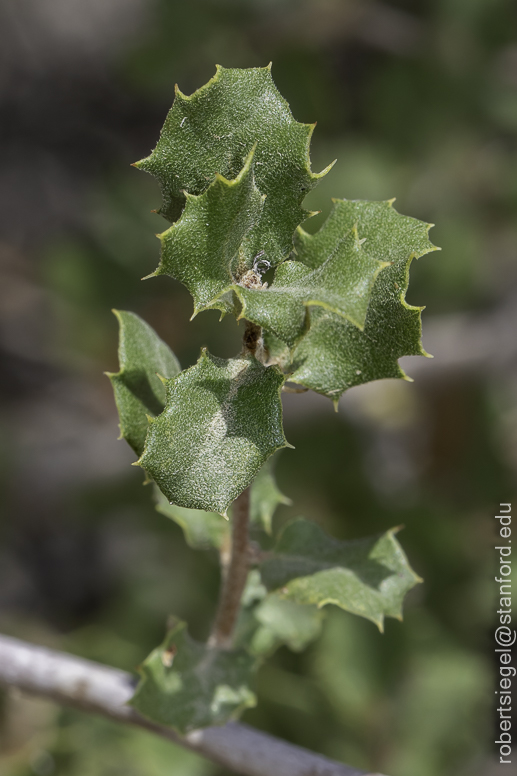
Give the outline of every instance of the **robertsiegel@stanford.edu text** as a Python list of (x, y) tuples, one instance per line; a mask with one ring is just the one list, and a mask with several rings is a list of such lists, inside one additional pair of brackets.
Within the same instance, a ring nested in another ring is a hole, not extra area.
[(499, 553), (498, 564), (498, 571), (495, 581), (499, 586), (499, 593), (498, 597), (499, 607), (497, 611), (498, 618), (495, 632), (496, 652), (498, 669), (497, 683), (498, 687), (495, 692), (498, 697), (497, 719), (498, 724), (495, 744), (499, 747), (500, 764), (511, 764), (512, 749), (511, 745), (512, 701), (511, 691), (512, 679), (516, 673), (516, 668), (512, 666), (512, 648), (516, 640), (516, 631), (511, 629), (512, 620), (511, 597), (511, 503), (504, 503), (499, 506), (499, 515), (494, 516), (499, 522), (498, 537), (499, 545), (495, 549)]

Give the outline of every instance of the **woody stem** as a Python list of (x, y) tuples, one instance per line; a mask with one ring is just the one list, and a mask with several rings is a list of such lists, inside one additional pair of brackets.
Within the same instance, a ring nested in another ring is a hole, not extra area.
[(223, 577), (221, 594), (215, 620), (210, 639), (212, 645), (225, 648), (231, 648), (233, 635), (240, 607), (240, 603), (247, 578), (249, 565), (248, 540), (250, 493), (249, 487), (233, 502), (232, 513), (231, 547), (229, 562)]

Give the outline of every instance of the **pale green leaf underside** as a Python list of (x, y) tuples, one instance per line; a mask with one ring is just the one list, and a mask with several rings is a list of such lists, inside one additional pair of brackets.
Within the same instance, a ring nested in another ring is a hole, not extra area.
[(188, 98), (177, 89), (174, 103), (168, 115), (156, 147), (151, 155), (135, 165), (156, 177), (161, 184), (163, 204), (160, 212), (171, 221), (178, 219), (185, 202), (185, 192), (196, 195), (203, 194), (218, 173), (228, 179), (237, 178), (251, 150), (256, 144), (255, 167), (256, 186), (266, 198), (262, 214), (243, 244), (243, 254), (249, 270), (258, 251), (265, 251), (266, 257), (274, 266), (288, 256), (292, 248), (292, 236), (295, 229), (307, 216), (300, 204), (321, 176), (310, 171), (309, 147), (313, 126), (299, 123), (294, 120), (288, 105), (273, 83), (270, 68), (226, 69), (218, 66), (215, 77)]
[(238, 716), (244, 709), (255, 705), (256, 699), (248, 685), (255, 666), (255, 659), (243, 650), (229, 651), (208, 647), (191, 639), (187, 632), (185, 623), (179, 623), (168, 632), (163, 643), (149, 655), (140, 669), (142, 679), (130, 703), (139, 713), (155, 722), (172, 727), (180, 733), (213, 725), (221, 725)]
[(262, 581), (269, 590), (276, 590), (281, 597), (300, 604), (315, 604), (319, 607), (329, 604), (334, 604), (348, 611), (371, 620), (382, 630), (385, 615), (401, 619), (403, 597), (420, 579), (412, 570), (395, 536), (396, 528), (382, 535), (350, 542), (339, 541), (327, 535), (315, 524), (300, 518), (285, 526), (271, 557), (265, 560), (261, 566)]
[(156, 508), (160, 513), (177, 523), (183, 530), (187, 544), (195, 549), (220, 548), (229, 537), (229, 522), (219, 514), (202, 510), (182, 507), (170, 503), (157, 487), (155, 493)]
[(428, 239), (429, 225), (415, 219), (400, 215), (392, 206), (392, 202), (373, 202), (336, 200), (332, 212), (321, 230), (312, 236), (299, 229), (295, 240), (298, 260), (310, 267), (318, 267), (321, 260), (322, 245), (334, 239), (345, 230), (355, 227), (362, 242), (361, 249), (373, 259), (389, 262), (390, 266), (381, 272), (374, 283), (362, 332), (348, 321), (328, 310), (312, 308), (310, 312), (310, 329), (293, 352), (291, 365), (284, 356), (284, 368), (292, 373), (290, 380), (336, 399), (349, 387), (378, 379), (405, 376), (398, 364), (398, 359), (405, 355), (427, 355), (421, 345), (421, 308), (408, 305), (405, 300), (409, 279), (409, 269), (412, 260), (436, 249)]
[(138, 462), (150, 475), (169, 501), (179, 506), (224, 514), (231, 503), (252, 481), (269, 456), (287, 444), (283, 431), (280, 391), (285, 378), (276, 367), (265, 367), (252, 356), (227, 360), (214, 358), (204, 350), (197, 364), (166, 383), (166, 406), (161, 415), (150, 421), (144, 452)]
[(165, 402), (165, 388), (158, 375), (168, 378), (176, 376), (180, 371), (179, 363), (170, 349), (158, 336), (150, 326), (134, 313), (114, 310), (119, 323), (119, 372), (108, 374), (114, 390), (116, 403), (119, 415), (121, 437), (125, 439), (139, 456), (143, 451), (148, 424), (147, 416), (155, 416), (162, 412)]
[(281, 492), (278, 487), (273, 473), (276, 456), (268, 459), (259, 472), (252, 485), (250, 497), (250, 518), (252, 523), (263, 528), (270, 535), (272, 528), (272, 519), (276, 509), (280, 504), (289, 505), (293, 502)]
[(299, 604), (282, 598), (275, 593), (268, 593), (261, 580), (260, 573), (256, 568), (249, 573), (247, 584), (242, 599), (242, 606), (234, 638), (236, 646), (243, 648), (256, 657), (265, 657), (271, 654), (284, 643), (293, 651), (301, 651), (320, 634), (324, 613), (314, 605)]
[(324, 613), (314, 605), (297, 603), (283, 598), (273, 593), (267, 596), (255, 609), (254, 616), (260, 625), (253, 637), (251, 644), (251, 650), (253, 654), (257, 654), (285, 643), (292, 651), (302, 651), (312, 641), (320, 635)]

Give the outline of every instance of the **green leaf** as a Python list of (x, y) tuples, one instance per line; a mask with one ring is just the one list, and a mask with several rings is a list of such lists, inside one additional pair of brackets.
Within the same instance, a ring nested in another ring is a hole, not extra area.
[(229, 651), (206, 646), (191, 639), (187, 632), (185, 623), (179, 621), (168, 633), (163, 643), (149, 655), (139, 670), (142, 678), (130, 703), (143, 716), (157, 723), (169, 726), (182, 733), (212, 725), (221, 725), (238, 716), (244, 709), (255, 705), (256, 699), (248, 684), (256, 663), (255, 659), (243, 650)]
[[(230, 522), (218, 513), (182, 507), (170, 503), (157, 487), (155, 490), (156, 509), (162, 514), (175, 522), (183, 529), (187, 543), (194, 549), (220, 548), (229, 541), (230, 533)], [(250, 518), (251, 522), (263, 528), (267, 533), (271, 533), (272, 517), (276, 508), (280, 504), (291, 504), (290, 500), (279, 491), (273, 475), (273, 458), (269, 458), (261, 469), (251, 485), (250, 510)]]
[(278, 505), (282, 504), (287, 505), (291, 505), (292, 501), (283, 494), (282, 494), (277, 485), (273, 474), (274, 458), (269, 458), (259, 472), (252, 484), (250, 498), (250, 516), (251, 522), (260, 525), (269, 535), (271, 532), (273, 515)]
[(130, 312), (114, 310), (120, 326), (119, 343), (119, 373), (107, 373), (113, 387), (119, 416), (121, 437), (125, 439), (138, 455), (142, 455), (148, 426), (148, 416), (156, 416), (162, 412), (165, 402), (165, 388), (158, 375), (167, 378), (172, 378), (180, 372), (179, 363), (170, 349), (158, 336), (151, 327), (135, 314)]
[(288, 256), (292, 248), (292, 236), (295, 229), (308, 214), (301, 206), (303, 199), (325, 173), (313, 174), (310, 169), (309, 147), (314, 125), (300, 124), (294, 120), (287, 104), (274, 85), (270, 68), (226, 69), (218, 66), (214, 77), (191, 96), (184, 96), (176, 86), (175, 101), (168, 115), (156, 147), (150, 156), (135, 165), (157, 177), (162, 189), (163, 204), (160, 212), (172, 222), (178, 218), (185, 203), (185, 193), (197, 195), (204, 193), (217, 174), (233, 180), (241, 171), (250, 152), (255, 145), (255, 180), (260, 193), (266, 196), (261, 218), (248, 235), (242, 253), (247, 269), (251, 269), (256, 255), (263, 250), (269, 263), (275, 265)]
[(283, 432), (280, 391), (285, 379), (277, 367), (265, 367), (252, 356), (226, 360), (215, 358), (204, 350), (197, 364), (166, 383), (166, 405), (163, 414), (151, 420), (143, 454), (138, 462), (155, 481), (168, 500), (178, 506), (225, 514), (230, 504), (252, 481), (269, 456), (279, 449), (288, 445)]
[(162, 245), (161, 261), (154, 275), (167, 274), (183, 282), (194, 298), (194, 316), (203, 309), (216, 308), (259, 324), (293, 348), (307, 330), (307, 307), (318, 306), (342, 316), (362, 329), (374, 280), (387, 263), (363, 249), (354, 223), (321, 232), (318, 238), (318, 265), (305, 266), (304, 261), (286, 261), (278, 267), (272, 288), (262, 283), (260, 266), (277, 265), (291, 253), (293, 231), (308, 214), (300, 207), (304, 195), (318, 180), (310, 171), (308, 151), (311, 127), (294, 122), (287, 104), (275, 89), (269, 69), (227, 70), (220, 68), (212, 81), (188, 99), (178, 92), (155, 151), (138, 165), (156, 175), (162, 184), (166, 214), (176, 219), (185, 203), (181, 217), (160, 237)]
[(373, 260), (390, 262), (390, 266), (380, 273), (374, 284), (368, 307), (363, 331), (330, 310), (312, 308), (310, 312), (310, 330), (300, 342), (293, 353), (290, 380), (324, 394), (336, 401), (347, 388), (373, 380), (391, 377), (406, 378), (398, 363), (400, 357), (406, 355), (427, 355), (421, 344), (421, 308), (408, 305), (405, 299), (409, 280), (409, 269), (412, 260), (436, 249), (428, 239), (429, 224), (399, 214), (392, 206), (392, 201), (376, 202), (337, 200), (331, 214), (320, 231), (312, 236), (299, 229), (295, 241), (298, 259), (308, 267), (320, 267), (322, 246), (346, 230), (356, 227), (362, 250)]
[(235, 287), (242, 304), (241, 316), (263, 327), (284, 341), (289, 347), (293, 347), (307, 329), (306, 308), (317, 306), (330, 311), (346, 319), (357, 328), (363, 328), (373, 285), (380, 271), (389, 266), (389, 262), (380, 260), (362, 247), (364, 240), (359, 238), (355, 225), (344, 224), (341, 230), (320, 230), (318, 244), (319, 265), (312, 268), (299, 261), (286, 261), (277, 270), (271, 288), (244, 289)]
[(242, 170), (234, 180), (228, 180), (218, 174), (205, 193), (198, 196), (187, 194), (186, 206), (181, 218), (159, 237), (162, 245), (161, 262), (154, 275), (166, 274), (181, 281), (189, 290), (194, 300), (194, 316), (200, 311), (214, 306), (224, 311), (233, 310), (231, 299), (225, 302), (221, 297), (230, 292), (235, 280), (246, 269), (242, 258), (239, 254), (243, 240), (252, 225), (258, 221), (263, 205), (263, 198), (253, 182), (253, 149), (248, 156)]
[(275, 646), (281, 643), (286, 645), (293, 651), (302, 651), (312, 641), (320, 635), (323, 617), (323, 612), (313, 605), (301, 604), (283, 598), (275, 594), (269, 594), (255, 609), (254, 616), (261, 626), (255, 634), (252, 644), (252, 650), (254, 654), (259, 654), (267, 640), (276, 640)]
[(286, 526), (279, 538), (272, 556), (264, 561), (261, 566), (262, 581), (269, 590), (276, 590), (282, 598), (302, 604), (315, 604), (319, 607), (332, 603), (346, 610), (371, 620), (382, 630), (385, 615), (402, 619), (402, 602), (406, 593), (421, 580), (411, 569), (402, 549), (395, 538), (396, 529), (392, 529), (382, 535), (349, 542), (339, 541), (327, 535), (315, 524), (300, 518)]
[(274, 593), (269, 594), (261, 581), (260, 573), (256, 568), (249, 573), (246, 587), (241, 602), (242, 606), (234, 638), (234, 643), (258, 658), (270, 655), (281, 645), (285, 644), (294, 651), (301, 651), (320, 634), (323, 617), (323, 612), (313, 605), (298, 604), (284, 599)]
[(219, 514), (202, 510), (185, 508), (170, 503), (157, 487), (155, 491), (156, 508), (160, 513), (176, 522), (183, 530), (187, 543), (194, 549), (220, 548), (229, 537), (229, 522)]

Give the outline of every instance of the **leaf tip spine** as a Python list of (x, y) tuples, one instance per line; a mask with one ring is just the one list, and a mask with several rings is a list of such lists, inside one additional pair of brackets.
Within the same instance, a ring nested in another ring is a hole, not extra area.
[(184, 94), (180, 89), (177, 83), (176, 83), (174, 87), (174, 94), (175, 100), (177, 99), (178, 101), (183, 102), (187, 101), (191, 98), (189, 96)]
[(311, 173), (312, 179), (314, 180), (318, 180), (326, 176), (334, 166), (336, 164), (337, 160), (338, 159), (334, 159), (331, 163), (324, 168), (321, 172), (317, 173)]
[(256, 141), (246, 156), (244, 164), (241, 170), (237, 176), (232, 183), (235, 184), (240, 183), (249, 171), (252, 165), (253, 159), (258, 145), (258, 141)]

